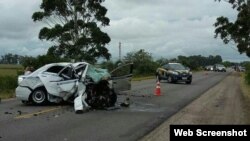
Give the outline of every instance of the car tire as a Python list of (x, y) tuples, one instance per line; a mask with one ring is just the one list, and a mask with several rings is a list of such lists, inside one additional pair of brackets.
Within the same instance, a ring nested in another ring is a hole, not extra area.
[(190, 80), (185, 82), (187, 83), (185, 84), (191, 84), (193, 82)]
[(43, 88), (40, 88), (36, 89), (32, 92), (31, 99), (32, 102), (37, 105), (42, 105), (46, 103), (47, 103), (48, 99), (47, 101), (47, 93), (45, 89)]

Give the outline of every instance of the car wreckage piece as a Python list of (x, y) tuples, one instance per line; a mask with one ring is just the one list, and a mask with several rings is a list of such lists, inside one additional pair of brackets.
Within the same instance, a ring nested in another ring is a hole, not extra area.
[(16, 89), (16, 97), (24, 103), (32, 102), (38, 105), (44, 104), (47, 102), (58, 103), (64, 101), (74, 102), (75, 111), (80, 111), (86, 108), (90, 107), (94, 108), (101, 109), (109, 107), (114, 106), (117, 100), (117, 96), (116, 93), (120, 91), (131, 90), (131, 84), (133, 65), (132, 63), (127, 64), (120, 66), (108, 74), (108, 70), (96, 68), (90, 64), (83, 62), (79, 62), (77, 63), (56, 63), (45, 65), (29, 75), (25, 76), (18, 76), (18, 86)]

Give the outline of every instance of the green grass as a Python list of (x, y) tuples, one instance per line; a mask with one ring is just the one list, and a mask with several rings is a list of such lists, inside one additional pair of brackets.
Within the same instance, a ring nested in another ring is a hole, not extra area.
[(241, 87), (245, 97), (248, 99), (249, 99), (250, 102), (250, 85), (246, 82), (245, 78), (246, 74), (245, 73), (241, 73)]
[(245, 79), (245, 75), (246, 75), (245, 73), (241, 73), (241, 80), (240, 82), (241, 90), (243, 94), (244, 100), (244, 104), (243, 104), (245, 115), (246, 115), (248, 120), (247, 121), (249, 124), (250, 122), (250, 109), (249, 111), (250, 107), (250, 85), (248, 84), (247, 83)]
[(0, 67), (0, 76), (17, 76), (17, 71), (19, 70), (13, 69), (1, 69)]
[(5, 91), (0, 91), (0, 98), (2, 99), (6, 99), (15, 97), (15, 91), (13, 90), (3, 90)]
[(155, 79), (155, 76), (136, 76), (132, 78), (132, 81), (139, 81), (151, 79)]
[(15, 89), (17, 85), (17, 76), (20, 71), (23, 71), (23, 67), (20, 65), (14, 65), (4, 64), (0, 64), (0, 98), (2, 99), (6, 99), (14, 97)]
[(6, 64), (0, 64), (0, 69), (23, 69), (22, 65), (18, 65)]
[(0, 76), (17, 76), (19, 71), (23, 71), (23, 67), (21, 65), (17, 65), (5, 64), (0, 64)]

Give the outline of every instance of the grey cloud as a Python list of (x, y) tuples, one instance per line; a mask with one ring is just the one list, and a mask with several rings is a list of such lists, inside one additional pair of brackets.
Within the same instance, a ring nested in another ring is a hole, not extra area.
[[(214, 37), (214, 29), (213, 25), (217, 16), (228, 16), (232, 20), (235, 18), (236, 14), (229, 4), (223, 2), (219, 3), (212, 0), (129, 0), (106, 0), (104, 5), (108, 10), (107, 16), (111, 19), (110, 26), (102, 29), (109, 34), (111, 38), (111, 43), (107, 46), (111, 53), (114, 59), (118, 59), (118, 43), (122, 41), (122, 55), (124, 56), (127, 52), (136, 51), (140, 49), (144, 49), (149, 52), (151, 52), (154, 57), (162, 57), (171, 58), (180, 55), (204, 55), (217, 54), (222, 55), (224, 59), (246, 60), (248, 58), (244, 55), (240, 55), (228, 45), (224, 45), (221, 40), (212, 38)], [(0, 26), (0, 55), (7, 53), (15, 53), (25, 55), (33, 55), (33, 56), (46, 53), (49, 46), (51, 46), (51, 43), (38, 40), (38, 35), (40, 28), (45, 25), (42, 23), (34, 23), (31, 18), (32, 13), (38, 10), (41, 1), (27, 0), (0, 0), (0, 15), (1, 19)]]
[(38, 6), (39, 1), (28, 0), (24, 1), (23, 0), (11, 1), (4, 0), (0, 3), (1, 5), (1, 10), (0, 15), (1, 19), (0, 26), (0, 38), (15, 39), (22, 39), (34, 36), (34, 35), (38, 33), (33, 32), (38, 30), (36, 29), (42, 24), (36, 24), (32, 21), (31, 17), (34, 11), (38, 9), (39, 5)]
[(118, 42), (123, 42), (122, 54), (124, 55), (128, 52), (143, 49), (152, 53), (154, 57), (162, 57), (171, 58), (180, 55), (196, 55), (200, 54), (203, 55), (218, 54), (228, 60), (234, 58), (232, 57), (247, 59), (244, 55), (240, 56), (238, 52), (228, 47), (219, 40), (214, 39), (214, 29), (213, 25), (218, 16), (227, 16), (231, 19), (235, 18), (236, 14), (229, 4), (214, 2), (214, 0), (190, 0), (186, 1), (180, 0), (166, 0), (146, 1), (145, 3), (141, 1), (123, 0), (114, 0), (110, 1), (106, 1), (105, 6), (109, 9), (108, 14), (111, 20), (110, 26), (105, 29), (111, 37), (112, 41), (109, 46), (114, 58), (117, 58), (118, 46)]

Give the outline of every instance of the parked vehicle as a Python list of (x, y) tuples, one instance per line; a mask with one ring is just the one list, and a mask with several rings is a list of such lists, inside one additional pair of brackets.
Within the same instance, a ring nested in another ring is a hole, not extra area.
[(226, 67), (223, 65), (219, 64), (215, 64), (214, 69), (215, 67), (214, 71), (222, 72), (226, 72)]
[(238, 69), (240, 72), (245, 72), (246, 71), (245, 67), (241, 66), (239, 66)]
[(213, 71), (214, 70), (214, 66), (210, 65), (208, 66), (206, 66), (205, 69), (207, 71)]
[(191, 84), (192, 80), (192, 72), (187, 68), (182, 65), (183, 64), (177, 63), (170, 63), (166, 64), (156, 70), (156, 75), (159, 81), (164, 80), (166, 80), (171, 83), (181, 82), (185, 82), (187, 84)]
[(123, 65), (108, 74), (107, 70), (96, 68), (92, 65), (86, 62), (79, 62), (77, 63), (56, 63), (48, 64), (40, 68), (32, 73), (28, 75), (18, 76), (18, 86), (16, 89), (16, 97), (24, 103), (31, 102), (38, 105), (44, 104), (47, 102), (58, 103), (62, 101), (66, 101), (73, 102), (76, 97), (80, 95), (84, 95), (83, 101), (88, 105), (92, 107), (97, 108), (109, 107), (114, 105), (117, 99), (117, 92), (131, 89), (132, 69), (133, 64), (129, 64)]

